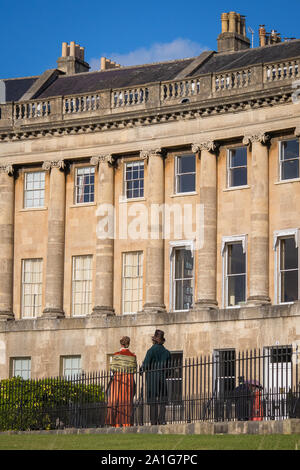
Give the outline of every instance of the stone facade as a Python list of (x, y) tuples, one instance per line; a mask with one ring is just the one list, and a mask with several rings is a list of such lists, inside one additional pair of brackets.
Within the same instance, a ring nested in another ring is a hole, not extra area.
[[(71, 71), (62, 61), (85, 63), (81, 54), (72, 56), (64, 43), (57, 70), (43, 74), (22, 96), (0, 104), (0, 378), (12, 374), (12, 361), (17, 358), (31, 358), (32, 377), (53, 376), (61, 373), (61, 358), (80, 356), (82, 370), (93, 371), (106, 368), (108, 355), (118, 349), (120, 336), (131, 336), (131, 346), (141, 363), (156, 327), (165, 330), (167, 346), (171, 351), (182, 352), (185, 358), (229, 348), (240, 350), (282, 345), (298, 345), (300, 340), (299, 297), (291, 302), (281, 302), (278, 296), (278, 245), (274, 240), (275, 234), (295, 233), (297, 249), (297, 230), (300, 226), (299, 212), (300, 182), (299, 174), (291, 178), (281, 178), (280, 150), (282, 141), (297, 141), (300, 121), (300, 103), (294, 96), (300, 58), (300, 40), (250, 49), (241, 26), (236, 32), (231, 22), (230, 28), (222, 30), (220, 51), (166, 65), (174, 70), (167, 79), (154, 80), (149, 74), (142, 82), (133, 81), (119, 88), (106, 85), (111, 73), (121, 81), (123, 71), (134, 74), (135, 68), (87, 72), (75, 64)], [(242, 239), (246, 262), (244, 302), (230, 307), (226, 299), (226, 242)], [(192, 306), (179, 312), (174, 307), (174, 248), (188, 246), (193, 253)], [(142, 253), (141, 292), (141, 307), (130, 314), (124, 313), (124, 253)], [(74, 257), (91, 257), (90, 310), (84, 315), (74, 314)], [(42, 260), (40, 291), (41, 304), (29, 315), (24, 315), (24, 260)], [(228, 151), (242, 147), (247, 149), (247, 185), (228, 185)], [(166, 235), (163, 220), (159, 217), (151, 227), (148, 219), (146, 235), (134, 238), (127, 235), (142, 207), (149, 214), (154, 206), (158, 207), (174, 221)], [(195, 184), (190, 191), (176, 191), (177, 157), (195, 155)], [(124, 186), (127, 165), (134, 162), (143, 163), (143, 193), (136, 198), (125, 197)], [(44, 173), (43, 203), (33, 207), (24, 205), (26, 174)], [(78, 168), (94, 168), (94, 197), (88, 203), (75, 200)], [(182, 214), (188, 205), (190, 211), (188, 219), (195, 234), (188, 238), (176, 236), (178, 219), (171, 212)], [(104, 219), (100, 208), (113, 206), (112, 233), (106, 238), (99, 236), (98, 229)], [(58, 94), (64, 78), (69, 78), (70, 88), (68, 94)], [(238, 68), (230, 62), (237, 53), (245, 65)], [(89, 92), (90, 77), (102, 85)], [(217, 67), (218, 60), (229, 63), (221, 69)], [(200, 226), (194, 216), (200, 206)], [(119, 223), (127, 212), (126, 224)], [(79, 80), (83, 91), (77, 93)]]

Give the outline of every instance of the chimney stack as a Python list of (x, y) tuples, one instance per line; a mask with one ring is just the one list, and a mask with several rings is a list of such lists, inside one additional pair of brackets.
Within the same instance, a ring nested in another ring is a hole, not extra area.
[(275, 30), (273, 29), (270, 33), (266, 32), (265, 25), (260, 25), (259, 30), (259, 46), (262, 47), (269, 45), (275, 44), (281, 42), (281, 35)]
[(246, 37), (246, 33), (245, 16), (232, 11), (228, 13), (221, 13), (221, 19), (222, 31), (217, 40), (218, 42), (218, 52), (227, 52), (236, 51), (244, 49), (250, 48), (250, 40)]
[(101, 65), (100, 67), (101, 71), (111, 69), (119, 68), (121, 67), (120, 64), (118, 64), (112, 61), (111, 60), (104, 57), (101, 57)]
[(62, 53), (61, 57), (59, 57), (57, 61), (58, 69), (62, 71), (68, 75), (78, 73), (87, 72), (90, 68), (89, 64), (84, 61), (84, 48), (79, 45), (74, 42), (76, 41), (71, 41), (69, 45), (66, 41), (62, 43)]

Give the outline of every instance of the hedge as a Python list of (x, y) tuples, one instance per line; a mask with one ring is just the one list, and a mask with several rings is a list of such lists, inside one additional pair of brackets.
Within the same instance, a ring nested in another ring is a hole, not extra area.
[[(89, 423), (84, 422), (100, 410), (104, 406), (105, 394), (101, 385), (82, 380), (69, 380), (66, 378), (50, 378), (35, 380), (25, 380), (20, 377), (17, 377), (0, 381), (0, 431), (17, 430), (54, 429), (58, 427), (79, 426), (85, 426)], [(100, 420), (95, 420), (96, 424)]]

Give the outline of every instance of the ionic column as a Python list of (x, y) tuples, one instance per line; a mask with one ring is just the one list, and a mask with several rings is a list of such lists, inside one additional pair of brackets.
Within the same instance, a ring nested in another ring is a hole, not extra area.
[(13, 166), (10, 164), (6, 165), (0, 165), (0, 320), (10, 320), (14, 319), (13, 308), (13, 271), (14, 249), (14, 187)]
[(46, 268), (45, 291), (45, 307), (43, 313), (43, 317), (59, 318), (64, 316), (63, 305), (64, 277), (65, 218), (65, 185), (64, 160), (58, 161), (45, 161), (42, 167), (45, 170), (50, 172), (50, 185), (48, 209), (48, 234), (47, 251)]
[(217, 308), (216, 283), (217, 242), (217, 159), (216, 154), (217, 150), (217, 146), (215, 142), (210, 140), (191, 146), (194, 153), (200, 152), (201, 157), (200, 172), (200, 203), (203, 207), (204, 220), (203, 221), (203, 240), (200, 240), (200, 244), (198, 251), (197, 289), (195, 307), (197, 309), (204, 307), (209, 308)]
[[(95, 281), (94, 304), (92, 315), (111, 315), (115, 314), (113, 306), (114, 250), (114, 169), (112, 155), (100, 155), (102, 156), (92, 157), (91, 162), (93, 165), (98, 166), (98, 189), (99, 201), (97, 211), (97, 231), (96, 254), (96, 268)], [(108, 226), (108, 234), (103, 233), (103, 230), (98, 230), (103, 220), (103, 218), (107, 218)]]
[(270, 303), (269, 290), (269, 193), (268, 185), (269, 183), (268, 172), (268, 148), (266, 144), (270, 137), (264, 133), (258, 133), (249, 136), (245, 136), (243, 143), (247, 145), (251, 145), (252, 151), (251, 176), (252, 183), (251, 186), (251, 222), (250, 245), (249, 288), (248, 305), (258, 305)]
[[(145, 301), (143, 309), (144, 313), (155, 313), (164, 312), (166, 309), (164, 302), (164, 248), (163, 225), (163, 220), (159, 220), (157, 226), (151, 228), (151, 233), (148, 238), (145, 259)], [(146, 159), (147, 163), (147, 178), (149, 182), (147, 193), (147, 199), (150, 205), (149, 210), (151, 214), (151, 205), (161, 206), (164, 202), (164, 162), (160, 148), (154, 150), (146, 150), (141, 152), (141, 158)]]

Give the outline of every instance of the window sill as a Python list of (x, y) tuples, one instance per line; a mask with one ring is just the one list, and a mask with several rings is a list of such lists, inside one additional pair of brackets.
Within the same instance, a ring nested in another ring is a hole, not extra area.
[(222, 190), (224, 191), (224, 192), (237, 190), (248, 189), (252, 186), (246, 185), (244, 185), (242, 186), (229, 187)]
[(195, 191), (192, 192), (178, 193), (176, 193), (169, 196), (172, 198), (176, 197), (189, 196), (196, 195), (199, 193)]
[(33, 207), (31, 208), (27, 208), (19, 209), (19, 212), (23, 212), (36, 211), (44, 211), (48, 210), (48, 207)]
[(293, 179), (281, 180), (274, 183), (274, 184), (278, 185), (279, 184), (284, 184), (289, 183), (300, 182), (300, 178), (295, 178)]
[(73, 204), (68, 207), (72, 208), (85, 207), (93, 206), (95, 206), (98, 204), (95, 202), (91, 202), (93, 203), (85, 203)]
[(146, 198), (145, 197), (135, 198), (130, 198), (128, 199), (121, 196), (119, 198), (119, 203), (128, 203), (133, 202), (146, 201)]

